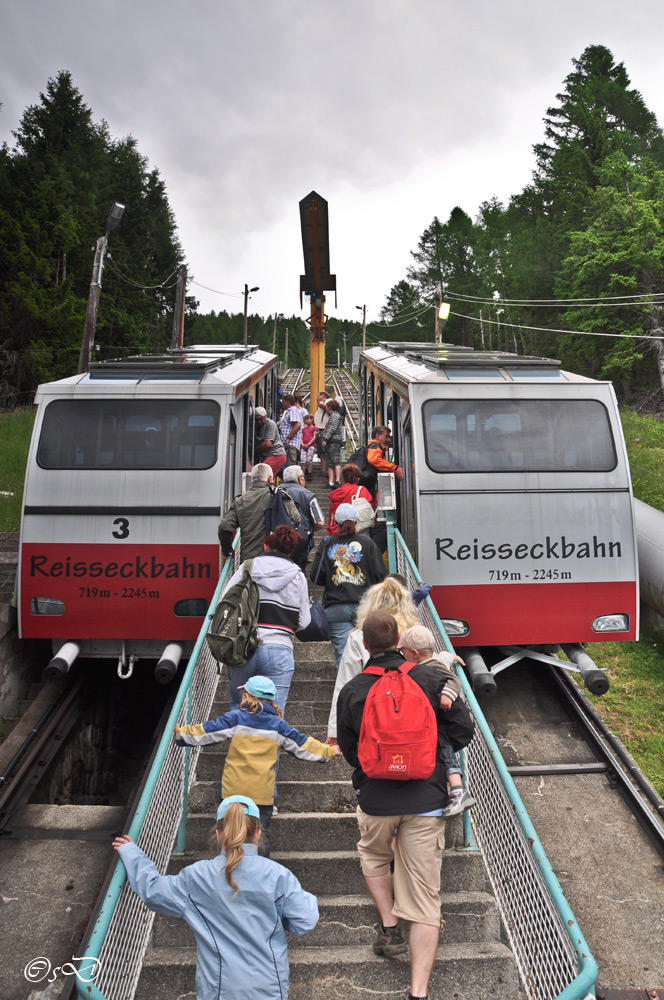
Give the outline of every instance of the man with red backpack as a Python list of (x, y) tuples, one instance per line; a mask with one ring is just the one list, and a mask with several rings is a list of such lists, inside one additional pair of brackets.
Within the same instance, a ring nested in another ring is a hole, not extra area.
[[(440, 702), (447, 679), (434, 665), (407, 663), (397, 648), (399, 638), (396, 620), (384, 611), (370, 614), (363, 624), (363, 639), (371, 656), (361, 673), (351, 679), (340, 692), (337, 707), (337, 738), (343, 755), (354, 768), (353, 782), (358, 798), (357, 816), (361, 837), (358, 846), (363, 876), (380, 918), (374, 952), (390, 957), (410, 951), (411, 980), (409, 1000), (426, 1000), (429, 980), (436, 956), (440, 927), (440, 878), (445, 822), (441, 815), (447, 800), (447, 785), (441, 749), (444, 742), (458, 750), (470, 743), (474, 725), (464, 702), (459, 698), (444, 712)], [(407, 943), (401, 921), (411, 922)]]

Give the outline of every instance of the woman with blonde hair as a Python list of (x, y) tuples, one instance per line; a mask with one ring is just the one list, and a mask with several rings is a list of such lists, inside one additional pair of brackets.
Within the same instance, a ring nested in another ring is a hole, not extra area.
[(177, 875), (163, 876), (127, 834), (112, 841), (124, 864), (131, 887), (150, 909), (162, 914), (183, 918), (192, 928), (197, 943), (196, 1000), (217, 1000), (221, 997), (232, 997), (236, 1000), (252, 1000), (258, 995), (265, 1000), (286, 1000), (289, 990), (286, 930), (299, 936), (313, 929), (318, 921), (317, 897), (303, 890), (297, 878), (280, 864), (258, 855), (257, 847), (261, 832), (258, 806), (247, 795), (234, 795), (223, 800), (218, 809), (214, 834), (220, 853), (213, 859), (199, 861), (182, 869)]
[(363, 643), (362, 626), (368, 615), (376, 611), (383, 611), (393, 616), (397, 622), (399, 634), (412, 627), (421, 624), (412, 596), (406, 588), (392, 576), (387, 576), (383, 581), (369, 588), (362, 597), (358, 606), (355, 629), (349, 633), (339, 665), (328, 722), (328, 743), (337, 744), (336, 709), (338, 696), (341, 689), (350, 679), (360, 673), (369, 658), (369, 653)]

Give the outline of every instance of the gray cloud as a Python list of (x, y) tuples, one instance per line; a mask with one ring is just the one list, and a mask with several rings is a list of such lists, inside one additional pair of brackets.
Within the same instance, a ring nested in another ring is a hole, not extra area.
[[(0, 137), (9, 140), (27, 103), (34, 103), (51, 75), (68, 68), (97, 119), (106, 118), (113, 136), (135, 135), (141, 151), (164, 177), (191, 267), (200, 282), (228, 291), (238, 291), (246, 279), (261, 286), (254, 305), (261, 313), (296, 311), (300, 268), (298, 201), (314, 187), (330, 201), (331, 258), (339, 280), (340, 313), (349, 315), (357, 302), (367, 302), (375, 315), (391, 285), (402, 277), (420, 232), (436, 213), (444, 218), (457, 203), (473, 214), (482, 200), (517, 192), (533, 170), (531, 146), (542, 137), (542, 119), (576, 58), (588, 44), (606, 44), (626, 67), (649, 107), (664, 121), (660, 32), (663, 19), (660, 2), (644, 0), (626, 16), (619, 0), (561, 0), (554, 9), (516, 0), (496, 4), (481, 0), (463, 5), (441, 0), (194, 0), (185, 5), (174, 0), (72, 0), (56, 6), (49, 0), (32, 0), (23, 4), (4, 4), (0, 62)], [(234, 301), (199, 292), (205, 308), (223, 308)]]

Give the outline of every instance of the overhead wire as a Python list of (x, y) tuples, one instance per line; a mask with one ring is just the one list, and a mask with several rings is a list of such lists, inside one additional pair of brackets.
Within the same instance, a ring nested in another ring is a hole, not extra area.
[(193, 278), (189, 278), (188, 283), (204, 289), (213, 293), (229, 297), (243, 297), (244, 293), (242, 291), (236, 292), (225, 292), (211, 287), (194, 280)]
[(144, 290), (153, 290), (161, 288), (168, 288), (173, 287), (177, 282), (173, 282), (169, 285), (165, 284), (173, 277), (177, 274), (177, 268), (173, 271), (161, 282), (157, 284), (148, 286), (135, 281), (129, 278), (125, 275), (117, 268), (109, 254), (106, 259), (105, 266), (115, 273), (120, 279), (137, 288)]
[(519, 330), (570, 335), (593, 336), (637, 340), (653, 340), (664, 341), (664, 335), (634, 334), (611, 333), (591, 331), (586, 331), (552, 328), (543, 328), (521, 324), (505, 320), (495, 320), (484, 318), (480, 321), (479, 317), (466, 315), (451, 311), (450, 315), (480, 323), (480, 322)]
[(644, 293), (630, 295), (581, 297), (577, 298), (531, 299), (490, 298), (462, 293), (456, 293), (448, 289), (445, 293), (445, 298), (474, 302), (493, 306), (500, 305), (518, 305), (532, 307), (553, 307), (581, 305), (582, 306), (624, 304), (664, 304), (664, 292)]

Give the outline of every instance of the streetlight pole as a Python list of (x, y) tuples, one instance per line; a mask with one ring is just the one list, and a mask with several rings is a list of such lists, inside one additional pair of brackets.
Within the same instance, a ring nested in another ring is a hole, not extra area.
[(245, 282), (244, 289), (244, 305), (243, 328), (243, 343), (246, 348), (248, 341), (248, 327), (247, 323), (248, 301), (250, 292), (253, 292), (259, 290), (259, 286), (249, 288)]
[(90, 287), (86, 311), (86, 316), (82, 340), (77, 374), (83, 374), (89, 370), (90, 357), (94, 343), (104, 261), (109, 233), (115, 229), (121, 218), (125, 208), (124, 204), (115, 202), (112, 206), (107, 221), (105, 234), (97, 240)]
[(364, 351), (366, 344), (366, 304), (362, 306), (356, 306), (356, 309), (361, 310), (363, 314), (363, 330), (362, 347)]

